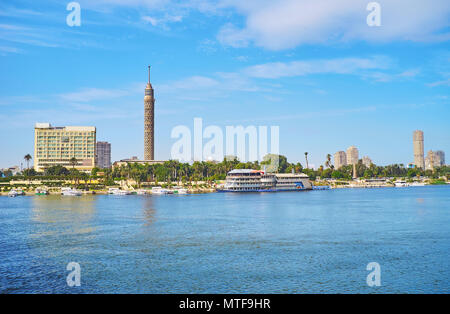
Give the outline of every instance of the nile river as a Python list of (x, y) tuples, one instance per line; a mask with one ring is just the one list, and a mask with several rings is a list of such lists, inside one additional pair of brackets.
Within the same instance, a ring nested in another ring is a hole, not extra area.
[[(324, 191), (267, 193), (263, 194), (238, 194), (220, 193), (179, 196), (114, 196), (110, 195), (77, 197), (45, 196), (0, 198), (0, 292), (5, 293), (326, 293), (450, 293), (450, 186), (428, 186), (423, 187), (366, 189), (344, 189)], [(65, 269), (69, 262), (78, 262), (81, 268), (81, 287), (69, 287), (65, 281), (69, 272)], [(376, 261), (381, 267), (381, 287), (368, 287), (366, 265)]]

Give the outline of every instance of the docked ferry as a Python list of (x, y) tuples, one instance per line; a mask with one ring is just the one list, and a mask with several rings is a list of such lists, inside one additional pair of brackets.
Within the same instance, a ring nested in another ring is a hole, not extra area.
[(310, 190), (312, 189), (312, 185), (307, 175), (303, 174), (293, 174), (265, 173), (264, 171), (248, 169), (236, 169), (228, 172), (226, 179), (226, 183), (223, 189), (218, 189), (219, 192), (266, 192), (289, 191), (299, 191)]

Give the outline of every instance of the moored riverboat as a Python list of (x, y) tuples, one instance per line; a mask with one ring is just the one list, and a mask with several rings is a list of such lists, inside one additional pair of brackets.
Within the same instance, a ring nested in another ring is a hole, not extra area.
[(263, 171), (250, 169), (236, 169), (231, 171), (227, 174), (226, 183), (223, 188), (216, 191), (221, 192), (268, 192), (291, 191), (303, 191), (312, 189), (312, 185), (307, 175), (302, 173), (298, 174), (293, 173), (289, 174), (267, 173)]

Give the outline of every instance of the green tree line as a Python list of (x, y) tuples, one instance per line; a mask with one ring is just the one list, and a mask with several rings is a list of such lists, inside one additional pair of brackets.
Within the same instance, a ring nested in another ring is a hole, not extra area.
[[(353, 176), (353, 165), (344, 166), (336, 170), (331, 163), (331, 155), (327, 154), (324, 165), (315, 170), (302, 167), (301, 162), (289, 163), (286, 157), (281, 155), (267, 155), (262, 162), (241, 162), (235, 157), (229, 157), (220, 162), (205, 162), (183, 163), (172, 160), (153, 165), (132, 163), (111, 169), (104, 169), (94, 168), (90, 174), (81, 172), (74, 168), (75, 160), (70, 170), (60, 165), (48, 168), (42, 173), (38, 173), (32, 168), (25, 169), (21, 175), (13, 177), (17, 179), (24, 178), (30, 179), (36, 177), (42, 179), (58, 179), (89, 180), (102, 177), (106, 184), (113, 184), (115, 180), (126, 179), (133, 179), (139, 184), (143, 182), (184, 182), (224, 180), (228, 172), (234, 169), (247, 169), (264, 170), (268, 172), (289, 173), (305, 173), (314, 181), (317, 177), (350, 180)], [(372, 164), (367, 168), (360, 159), (356, 167), (357, 176), (367, 178), (396, 177), (407, 177), (426, 176), (432, 178), (437, 178), (450, 175), (450, 166), (436, 167), (433, 171), (414, 168), (407, 168), (402, 164), (396, 164), (385, 166), (379, 166)], [(7, 174), (2, 180), (13, 178)], [(98, 176), (101, 171), (103, 176)]]

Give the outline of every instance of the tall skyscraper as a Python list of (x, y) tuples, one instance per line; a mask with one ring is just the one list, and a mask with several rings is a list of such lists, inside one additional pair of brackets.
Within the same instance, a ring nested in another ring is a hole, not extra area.
[(154, 96), (154, 91), (150, 82), (150, 65), (148, 68), (148, 83), (145, 90), (144, 104), (145, 108), (144, 117), (145, 122), (144, 127), (144, 160), (154, 160), (154, 105), (155, 101)]
[[(69, 168), (73, 168), (83, 171), (90, 171), (95, 165), (96, 131), (95, 127), (72, 126), (60, 127), (52, 127), (50, 123), (36, 123), (35, 128), (34, 166), (35, 171), (42, 171), (52, 166), (60, 165)], [(71, 159), (76, 158), (76, 164), (73, 165)]]
[(435, 167), (440, 167), (445, 165), (445, 153), (442, 151), (437, 151), (433, 152), (431, 149), (430, 152), (429, 150), (425, 159), (425, 170), (434, 170)]
[(353, 165), (358, 163), (359, 155), (358, 149), (354, 146), (352, 146), (347, 149), (347, 164), (349, 165)]
[(103, 169), (112, 167), (111, 166), (111, 144), (107, 142), (97, 142), (96, 151), (96, 166)]
[(438, 161), (438, 166), (444, 166), (445, 164), (445, 152), (440, 150), (435, 152), (436, 158), (437, 163)]
[(420, 168), (425, 169), (424, 150), (424, 135), (422, 131), (418, 130), (415, 130), (413, 134), (413, 141), (414, 161), (416, 167)]
[(425, 159), (425, 170), (434, 170), (435, 163), (434, 156), (435, 158), (435, 154), (431, 149), (430, 152), (429, 150)]
[(334, 166), (336, 170), (342, 167), (343, 166), (347, 165), (347, 156), (345, 152), (343, 151), (339, 151), (334, 154)]

